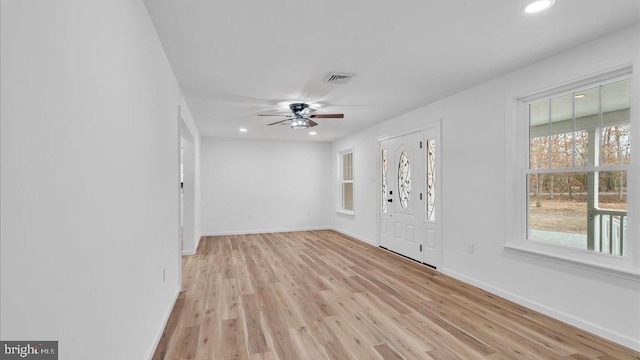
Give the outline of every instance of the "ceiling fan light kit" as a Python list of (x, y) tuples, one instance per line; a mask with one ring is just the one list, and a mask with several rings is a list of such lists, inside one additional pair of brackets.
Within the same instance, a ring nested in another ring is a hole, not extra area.
[(296, 130), (305, 129), (309, 128), (309, 124), (307, 119), (299, 118), (301, 119), (294, 119), (291, 124), (291, 128)]

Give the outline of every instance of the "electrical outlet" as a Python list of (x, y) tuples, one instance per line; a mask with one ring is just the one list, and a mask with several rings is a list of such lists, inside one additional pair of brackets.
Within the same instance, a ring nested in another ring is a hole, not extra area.
[(163, 279), (163, 283), (167, 282), (166, 281), (166, 268), (163, 268), (162, 279)]
[(470, 253), (474, 253), (474, 243), (468, 243), (468, 252)]

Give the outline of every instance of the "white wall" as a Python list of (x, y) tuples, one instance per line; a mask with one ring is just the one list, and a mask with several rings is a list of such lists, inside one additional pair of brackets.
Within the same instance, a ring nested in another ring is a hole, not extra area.
[(327, 228), (329, 221), (329, 203), (326, 196), (332, 189), (332, 184), (327, 183), (327, 175), (331, 165), (330, 152), (330, 144), (322, 142), (290, 142), (258, 140), (203, 138), (201, 149), (202, 175), (202, 231), (204, 235), (280, 231), (316, 228)]
[[(640, 277), (626, 279), (505, 251), (505, 228), (513, 224), (506, 211), (506, 191), (505, 140), (505, 118), (512, 99), (528, 93), (556, 86), (635, 59), (636, 74), (633, 80), (634, 106), (638, 105), (640, 63), (639, 58), (640, 28), (636, 26), (558, 55), (383, 123), (356, 134), (334, 142), (332, 146), (333, 155), (345, 147), (355, 146), (356, 202), (357, 211), (354, 217), (333, 213), (331, 223), (336, 229), (376, 244), (377, 146), (376, 137), (424, 127), (428, 122), (443, 118), (442, 159), (443, 183), (437, 186), (443, 193), (443, 263), (441, 271), (630, 347), (640, 350)], [(333, 182), (332, 195), (336, 190), (336, 159), (332, 156), (332, 174), (328, 176)], [(640, 223), (640, 214), (629, 211), (631, 225)], [(640, 128), (637, 107), (633, 112), (632, 128)], [(475, 254), (467, 253), (468, 242), (475, 242)], [(640, 162), (635, 160), (633, 174), (639, 175)], [(334, 197), (333, 209), (338, 208)]]
[[(178, 153), (178, 107), (180, 91), (142, 1), (122, 0), (81, 1), (3, 0), (1, 4), (1, 187), (1, 332), (3, 340), (58, 340), (61, 359), (148, 359), (179, 289), (178, 196), (179, 192)], [(168, 278), (163, 282), (163, 267)]]

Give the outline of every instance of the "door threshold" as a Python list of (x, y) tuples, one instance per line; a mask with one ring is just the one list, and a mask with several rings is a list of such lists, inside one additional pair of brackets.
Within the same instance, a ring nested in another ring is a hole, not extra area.
[(414, 259), (399, 253), (391, 250), (385, 247), (381, 246), (378, 246), (381, 248), (387, 251), (402, 257), (417, 263), (423, 265), (424, 265), (434, 270), (437, 270), (437, 267)]

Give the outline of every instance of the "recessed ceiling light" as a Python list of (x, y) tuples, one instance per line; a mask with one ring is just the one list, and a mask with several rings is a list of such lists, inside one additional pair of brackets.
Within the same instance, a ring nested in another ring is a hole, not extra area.
[(239, 131), (242, 132), (246, 132), (249, 131), (245, 128), (240, 128)]
[(314, 131), (312, 131), (308, 133), (310, 134), (308, 135), (314, 135), (318, 134)]
[(587, 95), (585, 94), (577, 94), (574, 96), (577, 100), (579, 98), (583, 98)]
[(556, 0), (536, 0), (529, 2), (529, 3), (524, 9), (525, 12), (531, 14), (540, 12), (549, 8), (554, 5), (555, 1)]

